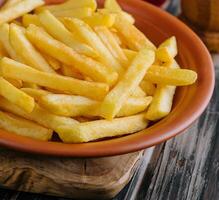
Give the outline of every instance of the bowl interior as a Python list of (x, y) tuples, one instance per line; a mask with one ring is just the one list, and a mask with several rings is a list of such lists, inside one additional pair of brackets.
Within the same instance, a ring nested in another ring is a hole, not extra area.
[[(173, 109), (168, 116), (147, 129), (134, 134), (118, 138), (115, 138), (97, 142), (92, 142), (84, 144), (66, 144), (55, 142), (42, 142), (22, 137), (2, 131), (0, 131), (0, 144), (28, 152), (64, 156), (78, 156), (82, 157), (97, 156), (106, 156), (127, 153), (149, 147), (164, 141), (174, 136), (182, 131), (190, 125), (204, 110), (211, 97), (214, 85), (214, 70), (210, 55), (205, 47), (198, 37), (187, 27), (181, 22), (174, 17), (155, 7), (139, 0), (117, 0), (123, 8), (134, 16), (136, 20), (136, 26), (151, 40), (157, 45), (170, 36), (175, 35), (177, 39), (179, 52), (177, 59), (182, 68), (186, 68), (194, 70), (198, 73), (198, 80), (194, 85), (186, 87), (179, 87), (175, 96)], [(103, 5), (103, 0), (99, 0), (99, 4)], [(47, 0), (51, 2), (58, 2), (54, 0)]]

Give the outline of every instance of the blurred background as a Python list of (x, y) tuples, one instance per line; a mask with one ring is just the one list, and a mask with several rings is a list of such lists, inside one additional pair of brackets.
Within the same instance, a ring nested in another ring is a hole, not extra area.
[(210, 52), (214, 53), (218, 53), (219, 51), (219, 0), (144, 0), (146, 1), (164, 9), (171, 13), (171, 14), (176, 15), (199, 35), (208, 48)]

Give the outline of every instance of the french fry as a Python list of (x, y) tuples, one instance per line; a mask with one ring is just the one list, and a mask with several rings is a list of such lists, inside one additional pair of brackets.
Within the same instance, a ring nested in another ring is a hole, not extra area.
[(94, 27), (94, 29), (97, 34), (100, 38), (104, 44), (109, 50), (114, 57), (115, 58), (119, 61), (122, 66), (127, 66), (128, 64), (128, 60), (126, 56), (121, 48), (115, 39), (113, 35), (108, 28), (103, 26), (98, 26), (100, 27)]
[(7, 52), (11, 58), (17, 61), (22, 62), (22, 60), (17, 54), (14, 49), (11, 45), (9, 38), (9, 24), (5, 23), (5, 24), (0, 25), (0, 40), (2, 43)]
[[(54, 114), (68, 117), (85, 116), (85, 117), (90, 116), (100, 116), (100, 112), (99, 109), (101, 102), (89, 99), (84, 97), (78, 96), (69, 95), (57, 94), (48, 94), (46, 95), (41, 95), (39, 99), (39, 104), (44, 108)], [(129, 97), (122, 107), (117, 115), (117, 117), (127, 116), (136, 114), (140, 112), (143, 112), (148, 106), (151, 103), (152, 97), (141, 97), (139, 98)]]
[(20, 80), (8, 78), (4, 79), (6, 80), (10, 83), (17, 88), (19, 88), (20, 89), (23, 85), (22, 81)]
[[(176, 90), (176, 86), (161, 85), (157, 85), (157, 88), (153, 97), (153, 99), (151, 104), (149, 107), (147, 112), (146, 113), (146, 118), (152, 121), (156, 121), (160, 119), (161, 119), (169, 114), (171, 110), (174, 96)], [(173, 65), (171, 65), (171, 68), (179, 68), (179, 66), (175, 60)]]
[(110, 14), (109, 12), (109, 14), (93, 13), (91, 16), (81, 19), (90, 26), (93, 27), (100, 26), (104, 26), (110, 28), (108, 27), (112, 27), (115, 22), (116, 16), (115, 14)]
[(1, 10), (8, 8), (18, 3), (19, 2), (23, 1), (21, 0), (7, 0), (3, 5), (1, 8)]
[(5, 57), (9, 56), (8, 55), (8, 54), (2, 42), (0, 40), (0, 58)]
[(47, 10), (42, 12), (38, 14), (38, 16), (41, 23), (47, 32), (51, 35), (56, 39), (62, 42), (77, 52), (84, 55), (92, 57), (97, 57), (97, 53), (90, 47), (88, 45), (84, 44), (79, 41), (77, 41), (73, 34), (67, 30), (63, 24), (54, 16)]
[(162, 62), (171, 62), (173, 59), (177, 54), (177, 45), (176, 38), (173, 36), (166, 40), (160, 45), (156, 51), (156, 59), (157, 59)]
[(51, 68), (47, 62), (42, 56), (33, 46), (26, 37), (25, 34), (20, 27), (14, 24), (11, 24), (10, 27), (10, 42), (12, 46), (15, 50), (18, 56), (21, 57), (24, 62), (32, 67), (41, 71), (52, 73), (55, 73), (55, 71)]
[(131, 93), (131, 96), (134, 97), (144, 97), (148, 94), (146, 93), (145, 92), (139, 85), (138, 88), (137, 86), (133, 93)]
[(118, 75), (116, 72), (113, 72), (108, 68), (90, 58), (80, 55), (72, 50), (71, 48), (56, 40), (51, 38), (44, 33), (43, 30), (33, 25), (30, 25), (27, 29), (27, 35), (31, 42), (32, 42), (43, 52), (55, 58), (61, 62), (76, 69), (83, 75), (87, 76), (91, 78), (95, 81), (108, 83), (112, 85), (113, 84), (117, 81)]
[(93, 10), (92, 9), (88, 7), (83, 7), (85, 8), (78, 8), (66, 10), (54, 11), (52, 11), (52, 14), (57, 17), (70, 17), (82, 19), (87, 17), (92, 16), (93, 12)]
[(119, 13), (123, 16), (123, 18), (127, 20), (127, 22), (131, 23), (132, 24), (136, 23), (135, 22), (135, 20), (133, 16), (126, 12), (123, 11)]
[(84, 78), (78, 71), (73, 68), (70, 67), (64, 64), (62, 64), (62, 66), (60, 70), (63, 75), (66, 76), (72, 77), (78, 79), (83, 80)]
[(38, 7), (44, 4), (44, 1), (42, 0), (23, 0), (7, 8), (0, 11), (0, 24), (2, 24), (6, 22), (12, 21), (12, 20), (17, 18), (21, 16), (26, 13), (27, 13), (31, 11), (37, 7)]
[(122, 42), (120, 38), (117, 33), (117, 31), (113, 28), (110, 29), (110, 30), (114, 38), (120, 46), (122, 46)]
[(96, 58), (109, 68), (116, 71), (120, 74), (122, 74), (124, 70), (123, 69), (119, 62), (114, 58), (110, 52), (102, 42), (95, 32), (85, 23), (82, 20), (70, 18), (64, 18), (63, 22), (70, 31), (74, 31), (78, 33), (87, 43), (88, 44), (99, 53), (100, 57)]
[(54, 58), (46, 54), (43, 54), (43, 56), (49, 65), (55, 70), (56, 70), (60, 69), (62, 64), (57, 60)]
[(146, 114), (146, 118), (152, 121), (156, 121), (164, 117), (170, 113), (172, 106), (172, 102), (175, 92), (176, 87), (174, 86), (166, 86), (158, 85), (156, 90), (154, 96), (153, 100)]
[(140, 84), (140, 86), (144, 92), (148, 95), (153, 96), (155, 92), (156, 88), (154, 84), (148, 81), (144, 80), (142, 80)]
[(167, 85), (180, 86), (184, 86), (193, 84), (196, 81), (197, 77), (197, 73), (191, 70), (185, 69), (179, 69), (175, 68), (158, 66), (152, 65), (147, 72), (145, 76), (145, 80), (149, 81), (153, 83)]
[(51, 94), (52, 93), (46, 90), (31, 88), (21, 88), (21, 90), (27, 94), (32, 97), (37, 101), (39, 101), (40, 98), (45, 95)]
[(94, 112), (95, 108), (96, 110), (100, 104), (100, 102), (87, 98), (81, 96), (77, 96), (60, 94), (49, 94), (42, 96), (39, 100), (39, 105), (41, 106), (50, 112), (55, 114), (58, 115), (69, 117), (83, 116), (87, 116), (91, 114), (90, 113)]
[(19, 19), (16, 19), (10, 22), (12, 23), (22, 27), (23, 30), (25, 30), (24, 27), (21, 26), (23, 26), (21, 22), (20, 23)]
[(131, 63), (137, 54), (137, 52), (129, 49), (123, 49), (124, 54), (125, 54), (129, 61)]
[(154, 53), (152, 50), (146, 49), (142, 49), (144, 50), (141, 50), (133, 61), (130, 66), (126, 72), (117, 84), (107, 95), (104, 99), (102, 104), (101, 107), (101, 116), (107, 119), (113, 119), (119, 111), (123, 105), (128, 96), (134, 92), (134, 91), (138, 86), (139, 85), (148, 69), (154, 61), (155, 57)]
[(134, 115), (141, 112), (145, 111), (150, 104), (153, 98), (151, 96), (147, 96), (147, 97), (134, 98), (132, 97), (128, 98), (128, 99), (124, 104), (117, 115), (115, 116), (120, 117), (129, 116)]
[(88, 0), (78, 1), (72, 0), (68, 0), (61, 4), (53, 5), (43, 6), (36, 9), (36, 11), (37, 13), (42, 11), (43, 10), (48, 10), (52, 12), (66, 10), (79, 8), (88, 7), (93, 11), (95, 11), (97, 7), (97, 5), (96, 0)]
[[(99, 35), (101, 38), (101, 34), (104, 40), (105, 38), (106, 43), (104, 44), (108, 47), (108, 46), (112, 46), (108, 48), (110, 49), (112, 49), (110, 50), (115, 52), (114, 56), (116, 53), (115, 51), (117, 50), (117, 52), (121, 57), (122, 58), (124, 54), (125, 58), (125, 59), (122, 60), (124, 61), (120, 61), (123, 66), (127, 68), (127, 63), (128, 65), (127, 61), (128, 61), (124, 51), (123, 51), (115, 40), (115, 37), (113, 40), (112, 36), (113, 38), (113, 35), (107, 32), (109, 31), (107, 30), (103, 31), (99, 31)], [(144, 97), (146, 95), (144, 91), (139, 87), (137, 87), (131, 96), (136, 97)], [(130, 50), (132, 54), (133, 58), (130, 62), (132, 61), (137, 54), (138, 53)], [(107, 45), (107, 42), (110, 41), (111, 43)], [(96, 30), (97, 33), (99, 28), (99, 26)], [(104, 27), (100, 27), (100, 29), (104, 29)], [(108, 35), (108, 39), (107, 37)]]
[(71, 118), (63, 117), (52, 114), (42, 108), (38, 105), (36, 104), (32, 112), (30, 113), (28, 113), (24, 111), (15, 105), (11, 103), (5, 99), (4, 98), (0, 98), (0, 106), (1, 110), (6, 111), (24, 118), (35, 122), (45, 127), (56, 131), (58, 128), (59, 127), (65, 125), (70, 125), (72, 126), (79, 123), (77, 121)]
[(99, 120), (88, 122), (80, 123), (79, 125), (73, 126), (60, 126), (57, 131), (58, 134), (62, 141), (66, 143), (80, 143), (92, 141), (98, 139), (109, 137), (119, 136), (134, 133), (143, 129), (147, 127), (148, 123), (148, 121), (144, 119), (144, 114), (137, 114), (139, 115), (129, 116), (130, 117), (117, 118), (110, 121), (106, 120)]
[(104, 8), (109, 11), (113, 13), (118, 13), (122, 14), (124, 18), (126, 18), (127, 21), (133, 24), (134, 24), (135, 20), (131, 15), (126, 12), (124, 12), (116, 0), (106, 0), (104, 4)]
[(122, 16), (126, 21), (132, 24), (136, 23), (135, 22), (135, 19), (128, 13), (124, 11), (116, 11), (111, 9), (107, 9), (105, 8), (103, 9), (98, 9), (98, 12), (104, 14), (110, 14), (108, 13), (114, 14), (118, 14)]
[(25, 87), (34, 89), (38, 89), (41, 87), (37, 85), (38, 84), (27, 82), (23, 82), (22, 88), (23, 87)]
[(103, 83), (89, 82), (76, 79), (68, 77), (66, 77), (54, 74), (42, 72), (34, 69), (28, 66), (15, 61), (5, 57), (5, 58), (1, 59), (0, 63), (0, 67), (1, 75), (7, 78), (13, 78), (22, 80), (27, 82), (34, 83), (38, 84), (38, 85), (47, 87), (56, 90), (69, 92), (73, 94), (84, 96), (100, 100), (104, 98), (109, 89), (109, 86)]
[(3, 112), (0, 111), (0, 128), (13, 133), (23, 136), (28, 137), (39, 140), (46, 141), (50, 140), (52, 136), (53, 131), (50, 129), (45, 128), (35, 123), (25, 119), (18, 117), (14, 115)]
[(126, 20), (123, 16), (118, 14), (115, 21), (114, 26), (122, 36), (126, 43), (132, 51), (133, 50), (138, 51), (144, 48), (149, 48), (153, 50), (157, 49), (156, 48), (152, 42), (140, 31), (133, 25)]
[(122, 12), (122, 10), (120, 6), (117, 2), (116, 0), (105, 0), (104, 4), (104, 8), (105, 8), (112, 12)]
[(31, 14), (26, 14), (22, 16), (22, 23), (24, 27), (27, 27), (31, 24), (33, 24), (37, 26), (41, 27), (42, 25), (37, 15)]
[[(23, 59), (17, 54), (16, 53), (14, 49), (11, 45), (9, 38), (9, 25), (7, 23), (0, 25), (0, 41), (2, 41), (3, 45), (10, 57), (17, 61), (24, 63)], [(13, 85), (18, 88), (20, 88), (24, 85), (23, 84), (21, 80), (11, 79), (10, 78), (6, 79), (8, 81)]]
[(4, 78), (0, 77), (0, 95), (4, 97), (11, 102), (18, 106), (24, 110), (29, 113), (32, 112), (33, 109), (35, 105), (34, 99), (14, 86), (6, 80)]

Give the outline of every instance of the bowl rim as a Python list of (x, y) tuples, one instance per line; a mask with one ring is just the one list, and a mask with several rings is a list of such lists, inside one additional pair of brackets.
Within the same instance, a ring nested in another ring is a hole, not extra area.
[(108, 156), (119, 155), (129, 153), (147, 148), (156, 145), (169, 139), (175, 136), (183, 131), (188, 127), (200, 116), (207, 106), (212, 96), (215, 82), (214, 71), (214, 66), (210, 55), (207, 49), (203, 43), (193, 31), (189, 28), (182, 22), (173, 16), (162, 10), (148, 3), (144, 2), (140, 0), (120, 0), (118, 1), (127, 4), (135, 4), (140, 9), (145, 10), (149, 10), (155, 14), (159, 15), (167, 20), (176, 27), (184, 31), (189, 38), (195, 42), (200, 54), (204, 57), (204, 61), (203, 66), (209, 66), (209, 78), (205, 80), (205, 90), (201, 93), (205, 94), (200, 97), (199, 105), (192, 104), (193, 107), (191, 107), (193, 112), (189, 114), (185, 113), (184, 120), (173, 124), (171, 128), (167, 128), (154, 134), (147, 134), (153, 126), (149, 128), (134, 134), (118, 138), (111, 139), (97, 142), (93, 142), (80, 144), (67, 144), (55, 142), (49, 142), (39, 141), (32, 139), (13, 134), (3, 130), (0, 130), (0, 145), (21, 151), (39, 154), (58, 156), (81, 157), (93, 157)]

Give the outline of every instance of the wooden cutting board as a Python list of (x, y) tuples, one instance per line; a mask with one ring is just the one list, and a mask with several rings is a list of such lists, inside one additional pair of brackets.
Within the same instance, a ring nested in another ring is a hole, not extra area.
[(57, 196), (68, 197), (77, 199), (81, 198), (92, 199), (110, 199), (120, 192), (129, 181), (133, 175), (139, 163), (139, 161), (143, 154), (142, 151), (119, 156), (99, 158), (89, 158), (85, 159), (69, 158), (61, 158), (29, 154), (1, 148), (0, 151), (0, 187), (4, 187), (20, 191), (39, 193)]

